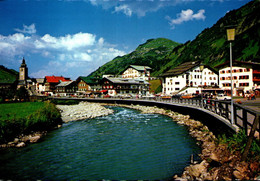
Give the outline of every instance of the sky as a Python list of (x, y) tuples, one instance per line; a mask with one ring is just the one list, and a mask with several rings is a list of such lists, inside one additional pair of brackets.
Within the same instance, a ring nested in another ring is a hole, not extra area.
[(10, 69), (18, 70), (24, 56), (29, 72), (30, 78), (43, 78), (51, 75), (68, 77), (74, 80), (81, 76), (87, 76), (101, 66), (118, 56), (122, 56), (135, 50), (140, 44), (145, 43), (148, 39), (163, 38), (167, 38), (180, 44), (193, 39), (206, 28), (210, 28), (222, 17), (228, 12), (232, 10), (237, 9), (249, 2), (249, 0), (0, 0), (0, 64)]

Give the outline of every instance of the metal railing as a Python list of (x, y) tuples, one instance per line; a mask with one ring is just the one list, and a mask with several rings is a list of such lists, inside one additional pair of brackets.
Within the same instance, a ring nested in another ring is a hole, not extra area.
[[(153, 99), (149, 98), (141, 98), (145, 100), (150, 100), (164, 102), (175, 104), (188, 105), (196, 108), (200, 108), (205, 109), (211, 112), (220, 116), (225, 119), (231, 124), (231, 102), (229, 101), (221, 101), (210, 99), (191, 99), (171, 98), (165, 99), (161, 98), (157, 98)], [(250, 130), (253, 126), (254, 120), (258, 118), (260, 116), (260, 112), (255, 111), (240, 104), (236, 103), (234, 103), (233, 111), (234, 117), (234, 123), (232, 123), (242, 129), (244, 128), (245, 131), (248, 136)], [(256, 129), (260, 134), (260, 124), (258, 120), (258, 125), (257, 125)]]

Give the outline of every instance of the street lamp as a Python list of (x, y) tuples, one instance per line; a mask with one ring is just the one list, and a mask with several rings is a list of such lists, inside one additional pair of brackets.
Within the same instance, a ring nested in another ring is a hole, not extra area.
[(203, 82), (203, 72), (204, 66), (201, 62), (199, 69), (200, 67), (201, 75), (201, 106), (203, 109), (203, 96), (202, 92)]
[(231, 79), (230, 77), (231, 83), (231, 124), (234, 124), (234, 120), (233, 105), (233, 84), (232, 69), (232, 41), (236, 40), (235, 39), (235, 28), (233, 27), (227, 27), (227, 39), (230, 43), (230, 73)]

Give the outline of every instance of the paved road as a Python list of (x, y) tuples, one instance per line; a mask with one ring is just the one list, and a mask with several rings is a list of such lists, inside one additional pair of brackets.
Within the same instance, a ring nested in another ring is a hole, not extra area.
[(260, 98), (256, 98), (256, 100), (248, 100), (244, 98), (245, 99), (240, 99), (242, 103), (242, 105), (243, 105), (258, 112), (260, 112)]

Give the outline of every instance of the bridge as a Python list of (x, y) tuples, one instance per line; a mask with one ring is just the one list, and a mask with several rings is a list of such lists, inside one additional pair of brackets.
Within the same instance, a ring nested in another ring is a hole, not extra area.
[(84, 101), (93, 102), (112, 103), (121, 104), (136, 104), (143, 105), (156, 106), (166, 108), (182, 114), (189, 115), (194, 119), (201, 121), (213, 129), (223, 133), (222, 129), (228, 127), (229, 131), (224, 133), (236, 132), (240, 129), (244, 129), (247, 135), (255, 133), (255, 130), (259, 135), (260, 130), (260, 126), (259, 119), (260, 112), (257, 111), (244, 106), (241, 104), (234, 102), (233, 106), (233, 110), (234, 118), (232, 123), (231, 120), (231, 101), (224, 101), (195, 99), (168, 98), (164, 99), (159, 97), (155, 98), (123, 98), (125, 99), (119, 98), (64, 98), (48, 97), (54, 99), (64, 99)]

